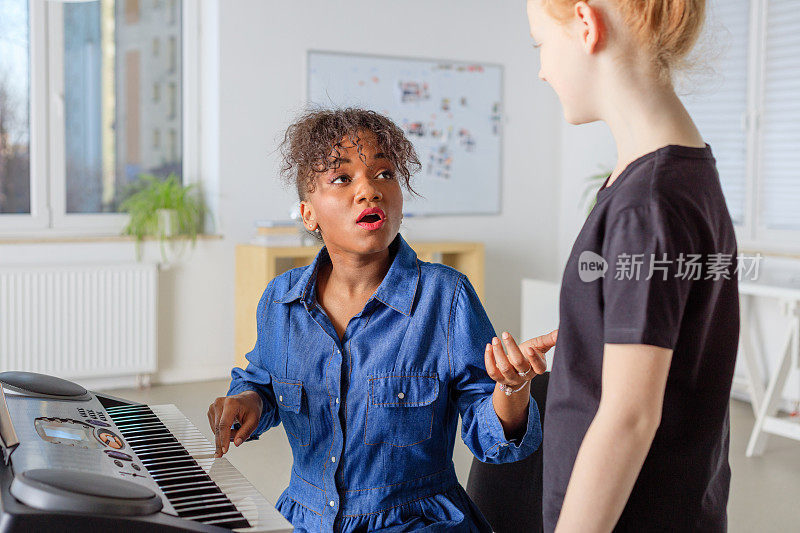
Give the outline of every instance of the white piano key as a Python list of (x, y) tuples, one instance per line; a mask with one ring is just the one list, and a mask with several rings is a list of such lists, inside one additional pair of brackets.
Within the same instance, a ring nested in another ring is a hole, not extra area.
[[(153, 406), (121, 406), (106, 409), (131, 448), (156, 482), (160, 482), (161, 489), (177, 512), (186, 514), (186, 518), (204, 523), (225, 526), (242, 514), (252, 527), (235, 529), (244, 532), (290, 531), (291, 527), (270, 503), (224, 458), (215, 458), (216, 447), (173, 405)], [(207, 494), (183, 494), (204, 488), (214, 491)], [(169, 467), (173, 463), (184, 462), (191, 459), (197, 464)], [(199, 475), (208, 475), (211, 481), (198, 479), (192, 482)], [(224, 507), (232, 503), (238, 513)], [(210, 512), (197, 514), (204, 509)]]

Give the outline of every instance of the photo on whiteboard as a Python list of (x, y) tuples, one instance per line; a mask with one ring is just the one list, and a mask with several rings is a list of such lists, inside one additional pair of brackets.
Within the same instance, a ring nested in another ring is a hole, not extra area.
[(451, 178), (451, 171), (453, 159), (448, 146), (449, 145), (443, 144), (436, 150), (432, 151), (429, 158), (429, 162), (427, 166), (427, 173), (432, 176), (448, 180)]

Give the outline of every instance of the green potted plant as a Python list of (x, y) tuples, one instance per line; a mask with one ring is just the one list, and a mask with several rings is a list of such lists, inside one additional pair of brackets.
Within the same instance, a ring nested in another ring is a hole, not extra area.
[(165, 243), (177, 239), (190, 240), (194, 246), (197, 236), (202, 230), (204, 215), (204, 205), (196, 184), (182, 185), (178, 176), (172, 173), (165, 179), (143, 173), (131, 189), (131, 193), (120, 205), (120, 210), (129, 213), (131, 219), (122, 234), (135, 236), (137, 248), (137, 257), (141, 258), (141, 243), (147, 237), (159, 238), (162, 257), (167, 262)]
[(596, 201), (596, 196), (598, 191), (611, 173), (611, 170), (602, 167), (598, 167), (602, 170), (599, 173), (589, 176), (585, 179), (584, 188), (580, 200), (580, 204), (585, 207), (587, 214), (590, 213)]

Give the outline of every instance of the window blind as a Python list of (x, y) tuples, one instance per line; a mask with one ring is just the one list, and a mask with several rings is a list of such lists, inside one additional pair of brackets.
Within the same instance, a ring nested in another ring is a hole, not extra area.
[(800, 230), (800, 0), (768, 0), (766, 7), (766, 32), (764, 44), (764, 74), (761, 123), (761, 151), (760, 172), (761, 193), (760, 212), (762, 223), (767, 229)]
[(749, 26), (750, 16), (750, 0), (716, 0), (709, 4), (707, 19), (700, 41), (700, 52), (710, 52), (712, 60), (705, 56), (700, 57), (701, 64), (707, 62), (714, 75), (695, 83), (690, 94), (682, 99), (705, 141), (710, 144), (716, 160), (722, 187), (731, 216), (735, 224), (740, 225), (745, 222), (747, 187), (747, 126), (745, 120), (747, 109)]

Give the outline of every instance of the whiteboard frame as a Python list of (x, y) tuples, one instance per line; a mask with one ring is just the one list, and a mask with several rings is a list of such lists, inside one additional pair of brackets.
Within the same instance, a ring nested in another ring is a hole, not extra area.
[[(303, 74), (304, 78), (304, 101), (307, 109), (310, 105), (310, 55), (318, 54), (364, 58), (384, 59), (410, 61), (416, 61), (425, 63), (438, 62), (469, 65), (481, 65), (500, 69), (500, 103), (501, 113), (499, 139), (499, 155), (497, 188), (498, 192), (497, 203), (490, 211), (472, 212), (451, 212), (439, 214), (433, 213), (416, 213), (412, 211), (406, 211), (404, 206), (404, 215), (415, 218), (430, 217), (486, 216), (496, 216), (502, 214), (502, 210), (504, 175), (503, 169), (505, 160), (505, 129), (506, 115), (505, 108), (506, 94), (504, 65), (498, 63), (450, 59), (430, 57), (406, 56), (360, 53), (330, 50), (308, 49), (305, 53)], [(418, 198), (426, 199), (422, 195)]]

